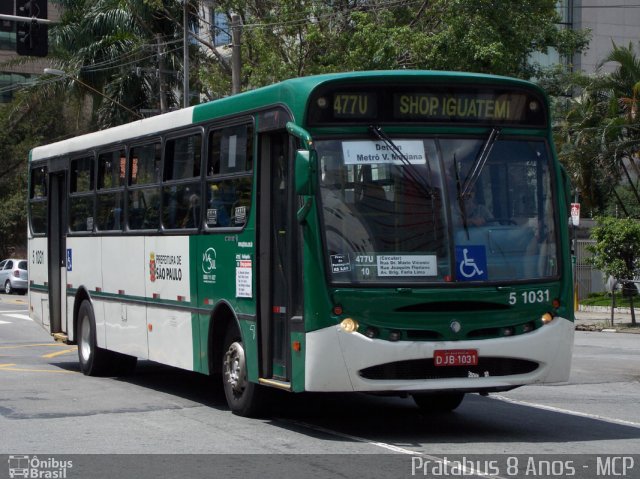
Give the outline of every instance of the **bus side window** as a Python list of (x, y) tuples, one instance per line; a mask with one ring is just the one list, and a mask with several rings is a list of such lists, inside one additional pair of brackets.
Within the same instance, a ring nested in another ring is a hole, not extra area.
[(253, 125), (243, 124), (210, 131), (207, 155), (207, 173), (205, 217), (205, 223), (208, 228), (237, 227), (244, 227), (249, 217), (252, 198), (253, 138)]
[[(192, 180), (200, 177), (200, 173), (202, 149), (202, 135), (198, 131), (197, 133), (166, 140), (165, 146), (164, 169), (162, 195), (162, 226), (166, 229), (194, 229), (200, 227), (200, 200), (201, 182)], [(189, 178), (193, 181), (186, 182)]]
[(70, 162), (70, 170), (69, 227), (72, 232), (89, 232), (94, 230), (94, 211), (95, 207), (94, 186), (94, 156), (85, 157), (74, 159)]
[(29, 197), (30, 219), (31, 230), (33, 234), (45, 234), (47, 231), (47, 205), (48, 201), (47, 182), (47, 167), (37, 167), (32, 169), (31, 174), (31, 189)]
[(126, 154), (124, 149), (114, 151), (99, 153), (98, 158), (97, 199), (96, 210), (96, 226), (99, 231), (114, 231), (121, 230), (123, 226), (124, 212), (124, 195)]
[(158, 140), (152, 143), (131, 147), (129, 151), (129, 159), (127, 176), (129, 187), (127, 202), (127, 221), (129, 230), (157, 229), (160, 223), (159, 212), (160, 201), (159, 184), (161, 177), (161, 145)]

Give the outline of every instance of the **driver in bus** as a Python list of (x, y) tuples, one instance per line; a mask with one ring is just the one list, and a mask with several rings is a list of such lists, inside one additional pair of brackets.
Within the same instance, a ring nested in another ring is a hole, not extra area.
[(470, 192), (465, 200), (466, 223), (471, 226), (482, 226), (493, 220), (493, 216), (486, 206), (478, 201), (477, 189)]

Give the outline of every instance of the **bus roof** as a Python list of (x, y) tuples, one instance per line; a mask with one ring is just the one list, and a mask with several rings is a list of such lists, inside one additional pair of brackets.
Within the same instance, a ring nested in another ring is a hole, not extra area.
[(135, 138), (150, 136), (177, 128), (196, 124), (205, 121), (253, 111), (273, 105), (286, 105), (296, 121), (300, 122), (304, 116), (310, 93), (320, 85), (335, 81), (370, 82), (382, 82), (392, 80), (396, 82), (407, 82), (422, 79), (435, 84), (459, 83), (480, 84), (498, 84), (533, 89), (544, 94), (538, 86), (530, 82), (507, 77), (475, 73), (415, 70), (395, 70), (393, 71), (365, 71), (327, 74), (290, 79), (264, 87), (194, 106), (163, 114), (34, 148), (30, 156), (31, 161), (59, 156), (87, 150)]

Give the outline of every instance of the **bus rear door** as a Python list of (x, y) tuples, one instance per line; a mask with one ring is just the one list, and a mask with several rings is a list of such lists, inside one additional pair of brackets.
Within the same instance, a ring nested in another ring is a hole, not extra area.
[(67, 200), (67, 184), (65, 171), (52, 172), (50, 167), (49, 184), (48, 223), (48, 285), (49, 305), (50, 333), (68, 333), (66, 317), (66, 275), (67, 267), (66, 248), (67, 216), (66, 212)]

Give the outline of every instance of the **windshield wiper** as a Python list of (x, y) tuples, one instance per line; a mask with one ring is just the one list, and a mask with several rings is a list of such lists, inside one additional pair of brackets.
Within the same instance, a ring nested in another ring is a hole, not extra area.
[(462, 186), (458, 191), (459, 199), (464, 199), (473, 189), (488, 159), (500, 133), (500, 129), (495, 127), (494, 126), (479, 152), (466, 177)]
[(466, 206), (465, 200), (462, 191), (462, 186), (460, 180), (458, 163), (457, 162), (456, 154), (454, 152), (453, 158), (453, 162), (455, 175), (456, 185), (456, 192), (460, 211), (464, 229), (467, 236), (467, 240), (470, 239), (467, 221)]
[[(422, 177), (419, 172), (417, 172), (414, 166), (407, 158), (397, 145), (393, 141), (382, 129), (379, 125), (370, 125), (369, 129), (375, 137), (385, 143), (385, 145), (393, 151), (401, 162), (406, 168), (406, 173), (422, 191), (427, 196), (434, 199), (429, 187), (424, 184)], [(428, 161), (425, 160), (428, 168)]]

